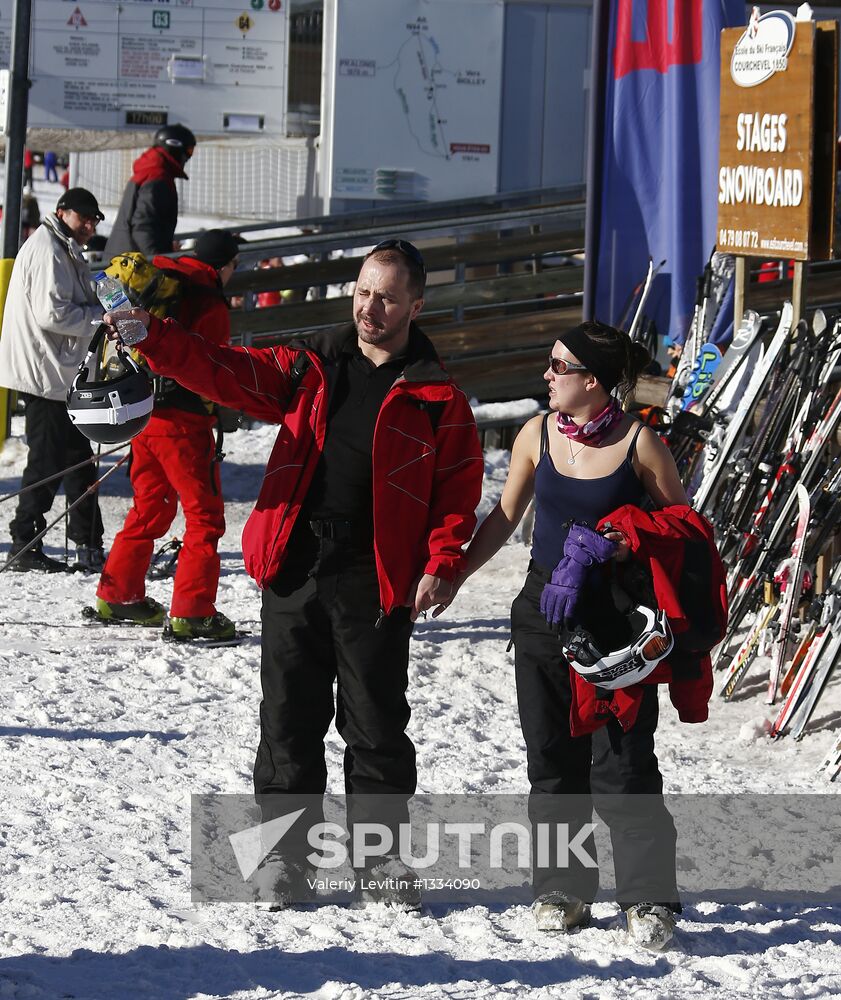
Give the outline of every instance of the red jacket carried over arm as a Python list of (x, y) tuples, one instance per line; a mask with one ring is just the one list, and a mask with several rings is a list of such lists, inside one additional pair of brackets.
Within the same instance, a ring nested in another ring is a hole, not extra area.
[[(670, 656), (661, 662), (644, 683), (668, 683), (672, 702), (683, 722), (704, 722), (708, 717), (708, 703), (714, 686), (709, 652), (724, 637), (727, 623), (726, 575), (714, 539), (712, 526), (704, 517), (686, 505), (676, 505), (648, 513), (633, 505), (625, 505), (601, 520), (597, 526), (600, 531), (609, 526), (623, 533), (630, 546), (632, 559), (643, 565), (651, 576), (657, 605), (666, 612), (675, 638), (675, 647)], [(572, 735), (582, 735), (598, 728), (613, 714), (626, 731), (635, 723), (642, 694), (641, 684), (609, 692), (610, 698), (599, 698), (595, 687), (570, 668), (573, 692), (573, 703), (570, 722)]]

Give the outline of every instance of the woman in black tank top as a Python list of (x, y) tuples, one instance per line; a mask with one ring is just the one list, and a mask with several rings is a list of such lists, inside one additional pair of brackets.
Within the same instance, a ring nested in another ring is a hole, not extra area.
[[(611, 829), (618, 901), (627, 914), (629, 934), (645, 948), (661, 949), (671, 936), (680, 906), (675, 877), (675, 830), (662, 799), (662, 781), (653, 747), (658, 714), (657, 686), (646, 685), (636, 723), (625, 732), (613, 714), (591, 735), (571, 736), (569, 712), (574, 711), (570, 669), (563, 659), (557, 630), (549, 626), (540, 608), (542, 590), (563, 553), (567, 520), (586, 521), (591, 527), (622, 504), (649, 501), (656, 507), (688, 503), (670, 452), (653, 431), (620, 411), (614, 392), (627, 393), (649, 360), (647, 352), (623, 333), (600, 323), (587, 323), (563, 333), (554, 344), (544, 378), (548, 385), (550, 415), (535, 417), (524, 426), (514, 443), (508, 477), (499, 503), (480, 527), (466, 553), (465, 579), (493, 556), (511, 535), (533, 497), (535, 506), (532, 559), (524, 587), (511, 608), (519, 715), (527, 749), (530, 788), (529, 811), (533, 829), (533, 908), (539, 929), (563, 931), (589, 923), (590, 907), (599, 886), (592, 833), (585, 835), (594, 807)], [(616, 532), (606, 534), (616, 543), (615, 559), (626, 560), (629, 546)], [(580, 849), (558, 852), (557, 830), (566, 830), (569, 844), (577, 843)], [(569, 857), (565, 868), (548, 861), (563, 853)], [(541, 845), (534, 835), (543, 823)], [(645, 792), (644, 799), (628, 798)]]

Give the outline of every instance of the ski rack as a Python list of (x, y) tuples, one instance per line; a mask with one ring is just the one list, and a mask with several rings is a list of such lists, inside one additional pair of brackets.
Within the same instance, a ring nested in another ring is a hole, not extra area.
[[(769, 733), (776, 742), (789, 734), (794, 742), (804, 738), (827, 685), (841, 661), (841, 629), (834, 628), (841, 606), (841, 557), (833, 561), (826, 590), (809, 602), (802, 620), (806, 571), (813, 575), (815, 559), (823, 558), (837, 526), (841, 524), (841, 456), (826, 452), (841, 425), (841, 388), (831, 383), (838, 378), (841, 359), (841, 318), (829, 323), (822, 310), (815, 311), (811, 330), (801, 324), (795, 337), (791, 337), (791, 305), (785, 302), (774, 335), (762, 345), (761, 321), (755, 313), (745, 313), (731, 349), (725, 352), (706, 391), (694, 394), (686, 428), (679, 426), (676, 412), (667, 428), (668, 443), (690, 457), (683, 481), (698, 478), (693, 500), (697, 510), (715, 519), (717, 537), (729, 539), (725, 552), (731, 613), (726, 636), (712, 654), (721, 679), (716, 682), (717, 695), (727, 702), (734, 699), (754, 664), (763, 663), (767, 671), (767, 703), (780, 702), (770, 720)], [(841, 773), (841, 735), (837, 733), (818, 771), (834, 782)], [(788, 570), (781, 595), (772, 582), (772, 570), (783, 557)], [(756, 427), (753, 417), (761, 403), (764, 411)], [(692, 326), (695, 334), (703, 319), (699, 313)]]

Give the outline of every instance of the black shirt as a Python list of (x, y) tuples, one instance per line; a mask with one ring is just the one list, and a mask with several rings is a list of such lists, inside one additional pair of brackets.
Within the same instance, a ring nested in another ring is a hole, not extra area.
[(376, 366), (362, 354), (356, 342), (352, 342), (342, 349), (328, 415), (324, 448), (304, 504), (304, 514), (308, 519), (337, 518), (350, 520), (358, 523), (361, 533), (373, 535), (373, 485), (372, 454), (373, 438), (377, 417), (385, 397), (403, 370), (406, 359), (402, 356)]

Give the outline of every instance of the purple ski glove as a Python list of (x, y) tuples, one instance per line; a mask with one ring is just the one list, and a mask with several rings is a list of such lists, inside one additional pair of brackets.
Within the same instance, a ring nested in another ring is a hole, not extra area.
[(540, 609), (550, 626), (557, 626), (573, 620), (580, 592), (587, 580), (592, 567), (604, 563), (613, 556), (617, 548), (617, 544), (585, 525), (573, 523), (564, 546), (564, 557), (557, 565), (541, 594)]
[(564, 556), (586, 567), (607, 562), (616, 552), (618, 544), (586, 525), (575, 522), (571, 525), (564, 547)]

